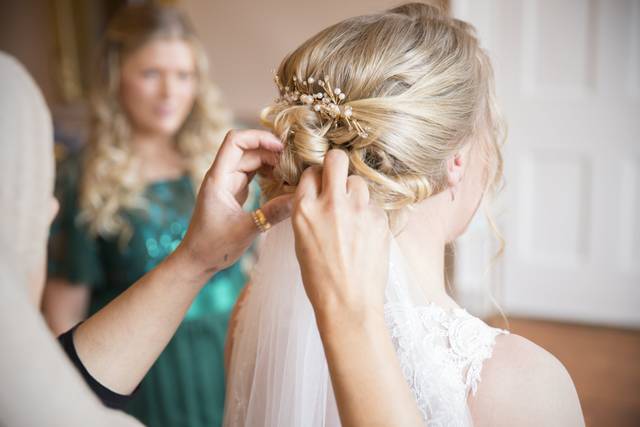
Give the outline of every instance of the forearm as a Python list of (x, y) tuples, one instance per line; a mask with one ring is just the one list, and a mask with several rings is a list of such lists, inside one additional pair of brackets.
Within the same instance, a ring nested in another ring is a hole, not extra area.
[(83, 320), (84, 316), (72, 311), (67, 312), (59, 308), (55, 309), (50, 309), (43, 307), (42, 313), (52, 333), (57, 336), (69, 330)]
[(90, 291), (87, 285), (82, 283), (73, 284), (64, 279), (56, 278), (49, 278), (45, 286), (41, 306), (42, 312), (52, 332), (57, 336), (67, 331), (84, 319), (87, 313), (90, 295)]
[[(207, 173), (199, 190), (190, 224), (182, 243), (171, 256), (99, 312), (79, 326), (74, 335), (74, 342), (79, 358), (91, 375), (103, 385), (120, 394), (131, 394), (163, 350), (175, 332), (192, 302), (209, 278), (217, 271), (233, 265), (252, 243), (258, 232), (250, 214), (241, 209), (247, 185), (259, 169), (275, 166), (277, 153), (284, 147), (278, 137), (263, 131), (239, 131), (228, 133), (211, 168)], [(285, 218), (290, 214), (290, 196), (279, 196), (268, 202), (261, 208), (272, 226)]]
[(176, 251), (153, 270), (143, 277), (117, 298), (79, 326), (74, 335), (74, 342), (79, 358), (92, 376), (103, 385), (117, 393), (128, 394), (132, 392), (144, 377), (176, 331), (193, 300), (214, 271), (205, 272), (194, 267), (186, 255), (180, 251)]
[(415, 400), (402, 374), (398, 360), (382, 314), (375, 312), (353, 315), (344, 310), (333, 310), (333, 313), (317, 315), (318, 323), (323, 343), (342, 424), (346, 426), (422, 426), (423, 422)]

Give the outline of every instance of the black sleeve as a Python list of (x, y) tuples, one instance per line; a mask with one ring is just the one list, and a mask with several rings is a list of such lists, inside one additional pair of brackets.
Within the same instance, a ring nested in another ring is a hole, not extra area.
[(138, 390), (139, 386), (134, 391), (131, 395), (123, 395), (112, 391), (98, 382), (87, 370), (79, 358), (73, 340), (73, 334), (78, 325), (58, 337), (58, 340), (69, 359), (82, 376), (84, 380), (94, 393), (102, 402), (107, 407), (115, 409), (124, 409)]

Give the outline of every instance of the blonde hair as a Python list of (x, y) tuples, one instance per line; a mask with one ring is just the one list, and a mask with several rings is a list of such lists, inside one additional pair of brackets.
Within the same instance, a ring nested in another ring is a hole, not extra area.
[(502, 128), (495, 101), (492, 68), (486, 52), (481, 48), (471, 25), (448, 16), (440, 8), (420, 3), (411, 3), (380, 13), (347, 19), (318, 33), (285, 58), (276, 74), (281, 85), (294, 86), (294, 80), (327, 79), (347, 95), (343, 105), (352, 109), (352, 116), (366, 131), (366, 137), (343, 121), (326, 118), (302, 102), (277, 102), (262, 111), (262, 122), (285, 141), (285, 150), (272, 176), (262, 178), (263, 191), (268, 198), (292, 190), (306, 167), (321, 164), (327, 151), (332, 148), (344, 149), (350, 158), (350, 172), (366, 178), (373, 199), (388, 210), (397, 210), (420, 201), (447, 188), (446, 161), (468, 143), (480, 144), (486, 165), (486, 190), (494, 190), (502, 177), (502, 159), (500, 151)]
[(224, 134), (229, 127), (230, 115), (221, 105), (217, 89), (208, 81), (208, 62), (203, 49), (189, 21), (180, 11), (173, 7), (150, 4), (126, 6), (116, 15), (107, 28), (98, 60), (98, 68), (91, 98), (92, 122), (90, 138), (85, 154), (80, 192), (81, 219), (87, 222), (92, 233), (107, 236), (120, 235), (126, 242), (132, 231), (121, 213), (122, 208), (139, 208), (145, 205), (141, 196), (145, 184), (138, 175), (132, 158), (131, 127), (118, 97), (120, 69), (125, 58), (151, 40), (162, 38), (177, 38), (189, 43), (195, 58), (198, 89), (192, 110), (175, 136), (176, 146), (184, 159), (195, 189), (199, 186)]

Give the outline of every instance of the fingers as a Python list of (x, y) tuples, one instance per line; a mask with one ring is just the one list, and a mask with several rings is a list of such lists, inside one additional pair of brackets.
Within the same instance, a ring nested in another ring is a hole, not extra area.
[(234, 171), (250, 174), (254, 173), (259, 169), (266, 165), (271, 166), (276, 166), (278, 159), (278, 154), (264, 149), (257, 149), (253, 150), (249, 150), (244, 152), (237, 165)]
[[(263, 150), (275, 153), (280, 152), (283, 148), (282, 142), (274, 135), (267, 131), (255, 130), (233, 130), (227, 133), (209, 173), (215, 176), (238, 171), (238, 167), (243, 157), (247, 151), (254, 150)], [(266, 159), (261, 156), (260, 159)]]
[(264, 214), (268, 222), (272, 225), (274, 225), (290, 217), (291, 216), (294, 194), (286, 194), (274, 198), (265, 204), (260, 208)]
[(347, 192), (348, 196), (361, 206), (366, 206), (369, 202), (370, 195), (369, 194), (369, 190), (365, 180), (360, 176), (352, 175), (347, 178)]
[(322, 178), (322, 191), (334, 195), (345, 194), (346, 190), (346, 183), (349, 170), (349, 160), (347, 154), (341, 150), (337, 149), (333, 149), (328, 151), (325, 157)]
[(317, 198), (322, 188), (322, 172), (320, 167), (316, 166), (313, 166), (306, 169), (303, 173), (299, 181), (296, 191), (296, 198), (300, 200), (307, 197)]
[(376, 205), (370, 198), (370, 194), (368, 186), (365, 179), (360, 176), (352, 175), (347, 178), (347, 193), (349, 198), (355, 202), (357, 206), (365, 209), (367, 215), (371, 215), (371, 218), (377, 226), (389, 232), (390, 232), (389, 216), (385, 210), (381, 207)]
[[(293, 209), (293, 204), (294, 194), (285, 194), (272, 199), (259, 208), (265, 216), (268, 223), (272, 226), (290, 217)], [(252, 213), (245, 212), (242, 216), (242, 228), (247, 234), (245, 235), (252, 239), (261, 232), (254, 222)]]
[(385, 210), (380, 207), (376, 206), (370, 206), (370, 211), (372, 214), (374, 219), (377, 226), (385, 230), (387, 234), (391, 232), (390, 228), (389, 215)]

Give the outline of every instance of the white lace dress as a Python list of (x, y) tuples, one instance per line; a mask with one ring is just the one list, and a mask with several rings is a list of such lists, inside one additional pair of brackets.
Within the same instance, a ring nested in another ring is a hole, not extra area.
[(420, 306), (413, 305), (409, 300), (408, 294), (400, 283), (390, 283), (386, 294), (385, 319), (393, 340), (403, 373), (415, 397), (426, 424), (430, 426), (465, 426), (472, 425), (467, 403), (468, 393), (475, 394), (480, 381), (483, 362), (492, 356), (496, 336), (509, 333), (504, 330), (490, 327), (481, 320), (471, 315), (465, 309), (445, 309), (433, 303)]
[[(304, 292), (293, 247), (293, 237), (286, 223), (274, 227), (267, 236), (252, 280), (253, 286), (239, 314), (234, 339), (234, 346), (228, 378), (224, 426), (292, 426), (336, 426), (340, 424), (327, 366), (313, 311)], [(471, 422), (467, 401), (468, 393), (475, 393), (480, 378), (483, 362), (491, 356), (496, 336), (508, 332), (493, 328), (461, 309), (444, 309), (434, 304), (416, 304), (410, 297), (409, 285), (400, 267), (402, 260), (397, 248), (392, 247), (389, 282), (386, 292), (385, 317), (404, 375), (428, 426), (470, 426)]]

